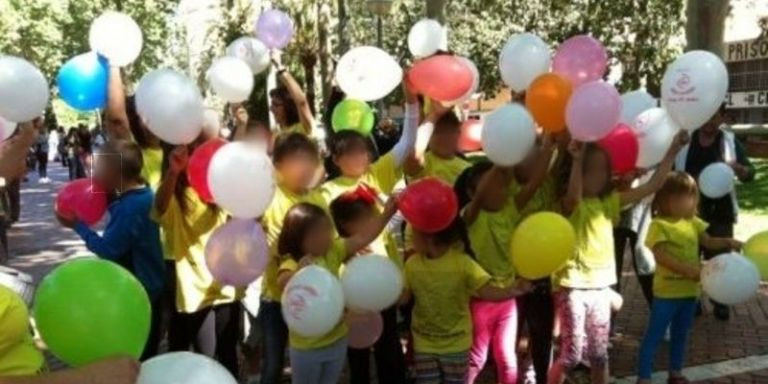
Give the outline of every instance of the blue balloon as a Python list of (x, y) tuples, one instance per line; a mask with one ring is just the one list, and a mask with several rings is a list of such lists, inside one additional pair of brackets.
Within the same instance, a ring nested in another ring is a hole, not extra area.
[(57, 80), (59, 95), (67, 104), (76, 109), (86, 111), (105, 107), (107, 100), (107, 96), (109, 73), (108, 61), (94, 52), (90, 52), (76, 56), (68, 60), (59, 70)]

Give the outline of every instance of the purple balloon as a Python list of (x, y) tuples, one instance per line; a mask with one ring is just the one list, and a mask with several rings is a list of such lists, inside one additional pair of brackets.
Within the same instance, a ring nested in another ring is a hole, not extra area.
[(564, 76), (571, 81), (574, 89), (588, 82), (595, 81), (601, 79), (606, 72), (608, 57), (607, 53), (601, 42), (587, 35), (580, 35), (571, 38), (562, 43), (556, 52), (553, 62), (553, 72), (560, 74)]
[(621, 110), (621, 101), (619, 93), (614, 86), (602, 81), (596, 81), (587, 83), (576, 89), (570, 98), (566, 108), (566, 123), (571, 134), (574, 139), (585, 142), (597, 141), (608, 135), (619, 121)]
[(280, 49), (286, 46), (292, 38), (294, 33), (294, 26), (292, 21), (288, 15), (280, 10), (271, 9), (263, 12), (259, 17), (255, 26), (255, 35), (261, 41), (270, 49)]
[(241, 286), (246, 286), (257, 279), (265, 270), (268, 260), (268, 249), (265, 235), (259, 223), (252, 219), (233, 219), (214, 231), (206, 244), (205, 255), (207, 267), (216, 280), (224, 285)]

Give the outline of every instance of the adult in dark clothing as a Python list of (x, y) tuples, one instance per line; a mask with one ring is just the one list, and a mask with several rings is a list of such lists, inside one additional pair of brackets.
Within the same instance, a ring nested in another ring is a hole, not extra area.
[[(690, 174), (697, 180), (702, 170), (712, 163), (724, 162), (731, 166), (740, 182), (748, 182), (754, 179), (755, 170), (741, 144), (725, 123), (725, 109), (723, 107), (703, 126), (693, 133), (689, 145), (680, 151), (676, 160), (676, 169), (683, 170)], [(701, 195), (699, 206), (699, 216), (710, 225), (707, 230), (710, 236), (723, 237), (733, 237), (735, 224), (737, 220), (738, 210), (738, 203), (735, 191), (721, 198), (714, 199)], [(721, 320), (729, 320), (730, 314), (728, 306), (714, 302), (714, 315)], [(704, 259), (710, 259), (717, 255), (703, 250)]]

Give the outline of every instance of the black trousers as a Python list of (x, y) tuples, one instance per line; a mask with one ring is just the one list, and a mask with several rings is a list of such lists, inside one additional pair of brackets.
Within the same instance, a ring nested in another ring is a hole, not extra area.
[(633, 268), (645, 300), (650, 308), (653, 298), (653, 274), (648, 274), (642, 275), (638, 273), (639, 269), (637, 263), (637, 258), (635, 254), (636, 247), (639, 240), (637, 233), (630, 229), (618, 227), (614, 229), (614, 235), (617, 283), (615, 287), (616, 291), (621, 293), (621, 283), (625, 258), (630, 257), (633, 264)]
[[(376, 364), (377, 383), (390, 383), (397, 384), (406, 382), (406, 370), (405, 359), (400, 341), (397, 324), (397, 305), (381, 311), (383, 322), (382, 334), (373, 347), (373, 353)], [(348, 358), (350, 370), (350, 384), (367, 384), (371, 382), (370, 365), (371, 348), (363, 349), (350, 349), (348, 351)]]
[(237, 355), (237, 346), (240, 339), (240, 323), (242, 316), (242, 309), (239, 301), (205, 308), (193, 313), (185, 313), (175, 312), (172, 316), (171, 325), (169, 331), (169, 351), (187, 351), (194, 346), (197, 352), (216, 359), (236, 377), (240, 376)]
[(48, 157), (48, 153), (46, 152), (37, 152), (36, 157), (37, 155), (37, 167), (39, 178), (46, 178), (47, 176)]
[(550, 367), (552, 356), (552, 343), (555, 312), (552, 297), (551, 286), (550, 279), (544, 279), (533, 281), (534, 290), (518, 298), (518, 302), (521, 306), (520, 311), (522, 315), (522, 320), (528, 325), (529, 339), (529, 350), (533, 364), (537, 383), (547, 383), (547, 375)]
[[(719, 237), (732, 238), (734, 234), (734, 223), (730, 222), (715, 222), (710, 222), (707, 231), (708, 234), (713, 237)], [(711, 251), (702, 247), (701, 252), (705, 260), (709, 260), (722, 253), (722, 251)], [(728, 306), (712, 300), (710, 300), (717, 310), (718, 306), (727, 310)]]
[(151, 301), (151, 323), (149, 336), (140, 360), (145, 361), (157, 355), (159, 351), (159, 348), (163, 335), (161, 331), (162, 315), (162, 298), (158, 297)]
[(10, 217), (11, 222), (17, 222), (20, 217), (20, 179), (14, 177), (7, 185), (7, 189), (9, 205)]

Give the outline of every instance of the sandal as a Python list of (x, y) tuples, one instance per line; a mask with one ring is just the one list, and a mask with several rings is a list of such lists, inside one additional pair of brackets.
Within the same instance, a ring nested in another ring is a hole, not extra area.
[(669, 377), (667, 383), (668, 384), (690, 384), (690, 382), (686, 377), (682, 376), (677, 376), (673, 377)]

